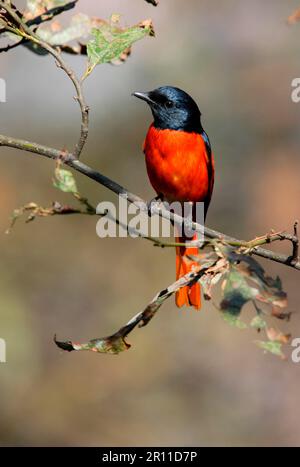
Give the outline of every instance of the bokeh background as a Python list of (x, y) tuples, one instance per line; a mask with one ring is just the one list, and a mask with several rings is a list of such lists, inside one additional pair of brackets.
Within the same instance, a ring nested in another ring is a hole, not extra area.
[[(128, 338), (133, 348), (117, 356), (59, 351), (52, 341), (55, 332), (62, 339), (84, 340), (110, 334), (137, 312), (160, 290), (174, 280), (174, 252), (169, 249), (161, 250), (142, 240), (124, 239), (100, 240), (95, 234), (96, 218), (86, 216), (39, 219), (27, 226), (21, 219), (10, 235), (4, 235), (12, 209), (32, 200), (47, 206), (54, 200), (70, 202), (70, 198), (52, 187), (53, 161), (2, 147), (0, 179), (0, 246), (0, 336), (7, 340), (7, 364), (0, 364), (0, 445), (164, 446), (193, 445), (251, 446), (300, 445), (300, 366), (291, 362), (289, 348), (286, 362), (264, 353), (252, 343), (258, 337), (253, 330), (240, 330), (229, 327), (210, 303), (205, 303), (201, 312), (177, 309), (172, 299), (166, 302), (159, 314), (148, 327), (136, 331)], [(128, 25), (151, 16), (155, 24), (156, 36), (137, 43), (128, 62), (120, 67), (105, 65), (97, 68), (85, 83), (86, 98), (91, 107), (90, 136), (82, 157), (84, 161), (146, 199), (151, 199), (153, 192), (147, 179), (141, 145), (151, 118), (147, 107), (130, 96), (133, 90), (149, 90), (165, 83), (186, 89), (198, 102), (203, 115), (203, 124), (212, 141), (216, 162), (216, 184), (208, 219), (209, 226), (240, 238), (252, 238), (273, 229), (290, 229), (299, 214), (300, 135), (299, 128), (300, 106), (291, 101), (291, 81), (300, 75), (300, 25), (288, 26), (286, 19), (300, 5), (299, 1), (219, 0), (162, 0), (156, 9), (142, 0), (85, 1), (79, 1), (76, 11), (107, 18), (113, 13), (122, 13)], [(7, 104), (0, 104), (1, 132), (59, 148), (72, 148), (78, 136), (79, 118), (71, 84), (50, 57), (40, 57), (21, 47), (1, 56), (1, 77), (7, 81)], [(299, 272), (277, 264), (262, 262), (269, 272), (280, 277), (289, 296), (289, 309), (295, 313), (288, 327), (295, 337), (300, 336), (299, 305)], [(76, 175), (80, 191), (94, 203), (117, 198), (105, 189), (80, 175)], [(84, 69), (84, 58), (67, 57), (78, 73)], [(287, 252), (289, 244), (275, 247)]]

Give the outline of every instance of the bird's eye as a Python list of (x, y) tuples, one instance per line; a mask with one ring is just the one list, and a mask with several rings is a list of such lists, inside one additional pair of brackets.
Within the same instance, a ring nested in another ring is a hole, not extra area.
[(174, 106), (173, 102), (169, 100), (167, 102), (166, 100), (165, 106), (166, 108), (170, 108)]

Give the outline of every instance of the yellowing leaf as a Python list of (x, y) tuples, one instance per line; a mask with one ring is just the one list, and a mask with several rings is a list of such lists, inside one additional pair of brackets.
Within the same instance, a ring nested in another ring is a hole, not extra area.
[(239, 317), (233, 315), (229, 312), (223, 312), (222, 316), (223, 316), (224, 321), (225, 321), (230, 325), (239, 329), (245, 329), (247, 328), (247, 324), (240, 320)]
[(266, 328), (267, 327), (267, 323), (266, 322), (261, 316), (257, 315), (251, 321), (250, 326), (258, 330), (259, 331)]
[(288, 24), (294, 24), (300, 21), (300, 9), (296, 10), (293, 14), (288, 17)]
[(130, 344), (126, 342), (124, 337), (117, 333), (116, 334), (108, 337), (98, 338), (85, 343), (77, 343), (69, 341), (61, 342), (63, 341), (57, 341), (56, 336), (54, 336), (54, 341), (57, 346), (63, 350), (68, 351), (81, 351), (85, 350), (100, 353), (117, 354), (121, 352), (130, 348)]
[(58, 166), (55, 170), (55, 177), (53, 181), (53, 185), (60, 190), (64, 192), (76, 193), (78, 192), (76, 182), (71, 172), (67, 170), (61, 169)]
[(290, 340), (291, 336), (290, 334), (284, 334), (280, 331), (279, 331), (274, 328), (267, 328), (266, 331), (267, 336), (270, 341), (275, 342), (279, 342), (283, 344), (287, 344)]
[(280, 342), (264, 341), (256, 341), (255, 343), (262, 349), (266, 352), (269, 352), (284, 359), (285, 359), (285, 356), (283, 352), (282, 351), (282, 345)]

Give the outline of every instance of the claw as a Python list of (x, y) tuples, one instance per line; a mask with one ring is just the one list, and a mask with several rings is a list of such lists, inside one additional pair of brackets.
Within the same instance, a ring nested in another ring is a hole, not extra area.
[(158, 195), (147, 203), (148, 210), (148, 214), (150, 218), (154, 213), (153, 212), (153, 208), (154, 206), (159, 207), (159, 206), (163, 201), (163, 196), (164, 195), (160, 194)]

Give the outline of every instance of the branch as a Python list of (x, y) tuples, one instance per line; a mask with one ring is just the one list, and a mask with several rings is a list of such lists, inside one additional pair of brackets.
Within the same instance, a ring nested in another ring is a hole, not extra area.
[(123, 326), (115, 333), (111, 336), (93, 339), (86, 343), (75, 343), (71, 341), (65, 341), (61, 342), (56, 339), (56, 334), (54, 337), (54, 341), (57, 346), (63, 350), (71, 352), (70, 351), (88, 350), (100, 353), (108, 353), (117, 354), (124, 350), (129, 349), (130, 345), (124, 340), (137, 326), (140, 327), (146, 326), (159, 310), (163, 303), (177, 291), (183, 287), (191, 284), (198, 280), (206, 273), (217, 268), (215, 267), (220, 259), (218, 258), (207, 266), (199, 265), (194, 271), (187, 274), (179, 279), (168, 287), (160, 291), (143, 310), (133, 317), (127, 324)]
[(18, 26), (14, 29), (8, 24), (5, 29), (10, 30), (24, 39), (22, 40), (28, 40), (41, 47), (53, 56), (56, 61), (57, 66), (65, 72), (74, 85), (76, 92), (75, 100), (78, 102), (81, 112), (81, 130), (79, 139), (74, 150), (74, 157), (78, 159), (82, 151), (88, 136), (89, 116), (89, 108), (85, 101), (81, 82), (77, 77), (73, 70), (63, 59), (59, 50), (53, 47), (45, 41), (38, 37), (30, 28), (27, 23), (22, 20), (17, 12), (5, 2), (0, 1), (0, 8), (4, 9), (9, 17), (11, 18), (13, 25)]
[[(7, 52), (17, 47), (22, 44), (23, 45), (27, 43), (29, 41), (26, 41), (23, 37), (20, 41), (13, 44), (9, 44), (6, 46), (0, 48), (0, 53), (3, 52)], [(0, 33), (1, 35), (1, 30)]]
[[(25, 24), (29, 27), (32, 26), (38, 26), (43, 23), (52, 20), (56, 16), (75, 7), (78, 1), (79, 0), (74, 0), (66, 4), (54, 7), (39, 15), (31, 19), (27, 20)], [(21, 45), (24, 45), (30, 41), (24, 38), (23, 38), (18, 42), (13, 44), (9, 44), (6, 46), (0, 48), (0, 52), (7, 52)], [(0, 35), (5, 33), (6, 29), (1, 27), (0, 31)], [(22, 18), (20, 11), (16, 10), (20, 18)], [(68, 47), (67, 50), (68, 53)], [(15, 31), (10, 31), (13, 32)]]
[(56, 6), (35, 17), (27, 21), (26, 24), (28, 27), (33, 25), (37, 26), (44, 22), (50, 21), (56, 16), (75, 7), (78, 1), (79, 0), (74, 0), (62, 5)]
[[(219, 305), (215, 305), (225, 321), (235, 327), (244, 328), (249, 327), (239, 318), (244, 305), (249, 302), (253, 302), (255, 314), (249, 325), (267, 336), (267, 341), (256, 341), (258, 346), (280, 357), (285, 358), (281, 345), (290, 343), (291, 334), (284, 334), (273, 327), (269, 327), (264, 317), (267, 313), (267, 307), (261, 308), (262, 304), (267, 305), (272, 317), (283, 320), (289, 320), (291, 314), (282, 310), (287, 306), (286, 295), (281, 288), (281, 282), (266, 275), (264, 270), (254, 258), (236, 252), (231, 248), (216, 240), (211, 246), (213, 251), (205, 254), (195, 262), (193, 270), (157, 294), (145, 308), (131, 319), (128, 323), (110, 336), (93, 339), (87, 342), (77, 343), (70, 341), (59, 341), (54, 336), (54, 341), (59, 348), (66, 351), (81, 351), (86, 350), (101, 353), (117, 354), (131, 347), (126, 340), (127, 336), (137, 327), (142, 327), (148, 324), (157, 313), (164, 302), (181, 288), (185, 286), (190, 286), (201, 279), (205, 300), (211, 299), (212, 288), (222, 279), (221, 287), (223, 299)], [(257, 288), (252, 288), (253, 282)]]
[(79, 198), (75, 196), (78, 200), (84, 207), (84, 209), (80, 209), (69, 205), (62, 205), (59, 201), (54, 201), (50, 207), (45, 207), (41, 206), (36, 203), (32, 202), (28, 203), (23, 206), (14, 210), (11, 217), (11, 221), (9, 226), (5, 233), (10, 234), (17, 220), (25, 214), (29, 214), (24, 222), (27, 223), (32, 222), (35, 218), (40, 217), (47, 217), (57, 215), (69, 215), (73, 214), (92, 215), (96, 214), (96, 210), (93, 209), (93, 213), (88, 201), (83, 198)]
[[(125, 196), (129, 202), (136, 205), (144, 212), (149, 214), (148, 205), (143, 199), (129, 191), (114, 181), (80, 161), (71, 153), (66, 153), (62, 151), (35, 143), (2, 135), (0, 135), (0, 146), (4, 146), (22, 150), (43, 156), (55, 160), (60, 160), (65, 164), (88, 177), (116, 194)], [(260, 247), (262, 245), (277, 241), (281, 241), (286, 240), (290, 241), (295, 245), (297, 241), (297, 236), (284, 233), (274, 233), (259, 237), (249, 242), (237, 239), (228, 235), (209, 228), (192, 222), (192, 228), (196, 231), (200, 232), (204, 231), (205, 238), (221, 240), (231, 246), (240, 248), (246, 250), (248, 254), (253, 254), (291, 267), (300, 271), (300, 261), (295, 259), (294, 254), (290, 256), (274, 252)], [(161, 205), (154, 205), (152, 209), (152, 214), (157, 214), (166, 219), (179, 223), (185, 222), (184, 218), (167, 210)]]

